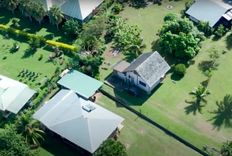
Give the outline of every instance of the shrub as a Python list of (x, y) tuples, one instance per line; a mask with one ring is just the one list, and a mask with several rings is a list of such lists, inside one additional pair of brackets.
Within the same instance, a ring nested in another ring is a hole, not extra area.
[(119, 14), (123, 9), (123, 5), (119, 3), (115, 3), (112, 8), (112, 10), (115, 14)]
[(181, 76), (184, 76), (186, 72), (186, 66), (183, 64), (177, 64), (174, 68), (174, 74)]
[(173, 21), (178, 19), (177, 15), (172, 13), (167, 14), (164, 18), (165, 23), (167, 21)]
[(221, 37), (225, 35), (227, 31), (227, 30), (223, 25), (219, 25), (216, 31), (214, 32), (216, 37), (220, 38)]
[(39, 54), (41, 55), (39, 56), (38, 61), (41, 61), (43, 58), (43, 54)]

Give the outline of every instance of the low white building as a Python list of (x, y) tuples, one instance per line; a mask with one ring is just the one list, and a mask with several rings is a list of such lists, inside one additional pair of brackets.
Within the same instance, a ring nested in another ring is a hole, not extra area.
[(12, 113), (16, 114), (22, 109), (25, 104), (27, 104), (36, 92), (28, 87), (27, 85), (17, 81), (4, 76), (0, 75), (0, 111), (4, 112), (5, 114)]
[(149, 53), (145, 53), (141, 55), (135, 60), (134, 60), (131, 64), (125, 61), (120, 62), (114, 66), (114, 73), (120, 78), (130, 85), (134, 85), (145, 91), (149, 94), (162, 80), (165, 76), (168, 71), (169, 71), (170, 67), (167, 63), (160, 55), (158, 52), (151, 52)]
[(53, 98), (42, 106), (33, 116), (33, 117), (41, 122), (45, 126), (50, 130), (69, 141), (73, 143), (91, 153), (94, 153), (103, 142), (115, 132), (118, 127), (120, 127), (124, 119), (121, 117), (115, 114), (92, 102), (84, 99), (78, 96), (75, 92), (70, 90), (63, 89), (57, 93)]

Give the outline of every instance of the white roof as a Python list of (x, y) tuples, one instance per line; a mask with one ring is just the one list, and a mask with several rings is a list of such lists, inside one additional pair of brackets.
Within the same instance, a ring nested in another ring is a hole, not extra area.
[(102, 0), (46, 0), (46, 5), (48, 10), (54, 5), (58, 6), (64, 14), (74, 18), (76, 18), (80, 20), (85, 20), (93, 11), (95, 9), (104, 1)]
[(35, 93), (35, 91), (30, 89), (27, 85), (24, 84), (9, 78), (4, 76), (0, 75), (0, 110), (12, 112), (12, 113), (17, 114), (22, 107), (28, 102)]
[[(68, 90), (62, 90), (56, 94), (51, 100), (43, 105), (33, 116), (33, 117), (41, 122), (49, 129), (70, 141), (75, 144), (90, 152), (90, 153), (94, 153), (104, 140), (106, 140), (112, 133), (122, 122), (125, 119), (107, 110), (92, 102), (84, 100), (72, 91)], [(83, 109), (83, 107), (88, 108), (89, 104), (90, 106), (95, 109), (89, 112)]]
[(223, 0), (195, 0), (194, 4), (186, 11), (186, 15), (187, 14), (193, 17), (199, 21), (209, 22), (209, 24), (211, 27), (215, 26), (220, 19), (228, 10), (232, 9), (232, 6), (228, 3), (227, 3)]

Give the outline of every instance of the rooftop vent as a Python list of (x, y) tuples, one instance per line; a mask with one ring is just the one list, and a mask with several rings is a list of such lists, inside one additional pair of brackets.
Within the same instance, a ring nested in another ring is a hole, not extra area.
[(82, 109), (88, 112), (90, 112), (94, 110), (95, 109), (96, 109), (93, 105), (89, 104), (82, 106)]

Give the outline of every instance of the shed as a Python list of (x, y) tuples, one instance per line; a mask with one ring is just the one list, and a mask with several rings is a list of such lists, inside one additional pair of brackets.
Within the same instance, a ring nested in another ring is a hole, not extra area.
[(78, 94), (79, 95), (87, 99), (89, 99), (92, 95), (96, 94), (95, 93), (103, 84), (102, 82), (95, 79), (87, 75), (75, 70), (72, 70), (68, 72), (58, 81), (58, 84), (64, 87), (65, 88), (72, 90)]

